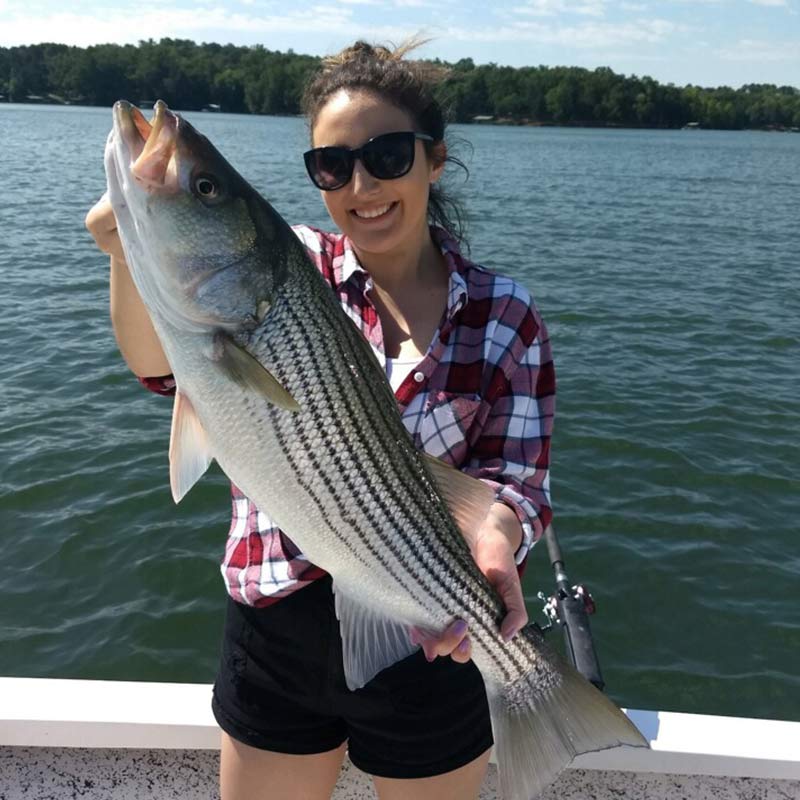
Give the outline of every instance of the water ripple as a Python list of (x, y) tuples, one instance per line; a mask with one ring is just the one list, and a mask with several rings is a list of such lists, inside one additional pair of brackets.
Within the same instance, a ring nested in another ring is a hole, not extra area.
[[(800, 377), (797, 196), (800, 185), (800, 138), (751, 134), (518, 129), (472, 126), (454, 131), (474, 144), (467, 198), (473, 257), (489, 267), (512, 274), (532, 291), (548, 323), (558, 368), (558, 413), (553, 444), (553, 492), (556, 520), (572, 577), (589, 582), (599, 603), (592, 627), (611, 695), (630, 706), (800, 719), (796, 657), (800, 644), (800, 612), (794, 599), (800, 571), (796, 542), (800, 505)], [(4, 146), (4, 193), (0, 211), (0, 294), (5, 324), (0, 329), (0, 366), (5, 404), (0, 405), (0, 511), (5, 548), (0, 567), (0, 674), (150, 680), (211, 680), (218, 656), (223, 596), (218, 567), (230, 514), (227, 483), (216, 469), (176, 509), (169, 494), (167, 455), (171, 402), (142, 392), (119, 358), (108, 319), (107, 260), (94, 249), (82, 220), (104, 188), (101, 155), (111, 115), (103, 109), (13, 107), (0, 103), (0, 117), (15, 118)], [(290, 221), (329, 227), (324, 208), (305, 176), (300, 157), (308, 136), (300, 120), (197, 114), (196, 122)], [(545, 556), (534, 551), (524, 582), (528, 599), (553, 584)]]

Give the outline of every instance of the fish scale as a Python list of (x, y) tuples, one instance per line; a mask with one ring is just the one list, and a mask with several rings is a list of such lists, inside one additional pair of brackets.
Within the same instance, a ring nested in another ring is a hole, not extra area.
[[(305, 481), (326, 481), (329, 501), (339, 506), (341, 496), (349, 497), (359, 515), (350, 532), (359, 532), (359, 544), (369, 543), (372, 554), (390, 553), (398, 564), (408, 563), (410, 557), (421, 562), (415, 578), (424, 590), (418, 594), (429, 601), (408, 623), (436, 629), (459, 617), (473, 621), (471, 638), (496, 661), (494, 668), (504, 678), (523, 665), (513, 646), (497, 647), (502, 606), (473, 561), (469, 549), (447, 511), (398, 414), (383, 415), (388, 387), (386, 380), (374, 381), (374, 372), (381, 369), (364, 339), (338, 310), (330, 290), (307, 259), (290, 266), (289, 277), (265, 323), (248, 338), (247, 348), (261, 362), (268, 365), (300, 401), (304, 411), (294, 416), (266, 406), (281, 433), (281, 445), (298, 477), (306, 473)], [(329, 432), (322, 437), (324, 460), (314, 459), (305, 470), (299, 468), (312, 450), (310, 443), (321, 430)], [(346, 442), (340, 432), (348, 427), (361, 431), (381, 431), (382, 437), (362, 435), (355, 441)], [(365, 492), (365, 476), (382, 474), (381, 492)], [(399, 571), (386, 568), (400, 590), (407, 592), (410, 584), (399, 577)], [(312, 387), (297, 377), (300, 372), (318, 376)], [(399, 605), (387, 590), (384, 604), (388, 609)], [(353, 367), (365, 377), (360, 385), (353, 383)], [(388, 511), (392, 504), (402, 512), (397, 518)], [(336, 531), (333, 535), (342, 541), (348, 531)], [(437, 529), (443, 532), (437, 538), (425, 533)], [(485, 630), (487, 618), (494, 624), (491, 632)], [(341, 461), (346, 453), (350, 470)]]
[[(438, 634), (456, 617), (468, 621), (474, 661), (484, 678), (497, 751), (501, 788), (507, 800), (533, 800), (578, 753), (626, 744), (640, 747), (647, 742), (617, 708), (550, 649), (532, 626), (506, 644), (500, 636), (503, 603), (475, 563), (467, 543), (445, 501), (447, 496), (467, 536), (473, 535), (488, 508), (485, 485), (422, 457), (404, 426), (383, 370), (366, 342), (285, 222), (232, 168), (203, 136), (159, 102), (146, 145), (142, 134), (149, 126), (139, 112), (121, 101), (114, 108), (114, 127), (105, 150), (108, 188), (131, 273), (175, 375), (177, 391), (169, 458), (174, 497), (179, 500), (215, 458), (232, 481), (298, 545), (308, 558), (333, 576), (348, 686), (355, 687), (414, 650), (407, 627), (416, 626)], [(200, 196), (192, 180), (199, 174), (214, 196)]]

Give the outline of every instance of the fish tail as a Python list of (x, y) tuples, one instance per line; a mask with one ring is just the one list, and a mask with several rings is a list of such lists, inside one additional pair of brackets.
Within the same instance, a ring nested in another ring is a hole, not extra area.
[(553, 679), (543, 683), (540, 675), (533, 671), (506, 685), (486, 683), (503, 800), (535, 800), (576, 755), (624, 745), (647, 747), (649, 743), (618, 707), (555, 653), (548, 653), (548, 661), (554, 666)]

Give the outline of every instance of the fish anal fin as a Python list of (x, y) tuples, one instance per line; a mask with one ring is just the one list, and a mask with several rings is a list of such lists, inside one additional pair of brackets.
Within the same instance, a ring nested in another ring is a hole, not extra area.
[(217, 341), (220, 346), (220, 352), (218, 357), (215, 361), (216, 366), (238, 385), (251, 389), (261, 395), (274, 405), (286, 410), (299, 411), (300, 407), (292, 396), (272, 374), (261, 363), (225, 334), (218, 334)]
[(459, 470), (434, 456), (423, 454), (441, 494), (466, 541), (471, 545), (477, 532), (495, 501), (495, 492), (489, 485)]
[(178, 389), (175, 396), (172, 421), (169, 452), (170, 468), (170, 484), (174, 500), (177, 504), (206, 471), (212, 460), (208, 438), (191, 402), (187, 395)]
[(409, 628), (404, 624), (390, 619), (354, 599), (338, 585), (334, 584), (336, 616), (339, 620), (342, 642), (343, 664), (347, 686), (352, 691), (363, 687), (376, 675), (384, 669), (412, 654), (419, 646), (411, 642)]

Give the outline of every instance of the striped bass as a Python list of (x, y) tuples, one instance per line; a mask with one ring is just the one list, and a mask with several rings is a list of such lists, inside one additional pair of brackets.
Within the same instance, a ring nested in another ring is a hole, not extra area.
[(310, 561), (332, 574), (348, 687), (358, 689), (384, 668), (413, 653), (410, 627), (437, 635), (457, 618), (468, 622), (473, 656), (486, 684), (503, 794), (507, 800), (530, 800), (539, 794), (577, 754), (621, 745), (646, 746), (645, 739), (618, 708), (546, 645), (536, 626), (528, 626), (507, 644), (499, 633), (505, 611), (499, 597), (473, 560), (468, 542), (494, 501), (494, 492), (483, 483), (417, 451), (401, 419), (392, 390), (371, 347), (356, 328), (288, 225), (191, 125), (158, 102), (151, 125), (137, 109), (122, 100), (115, 105), (105, 159), (109, 193), (131, 275), (148, 309), (177, 384), (169, 451), (171, 490), (177, 503), (215, 459), (229, 478), (301, 548)]

